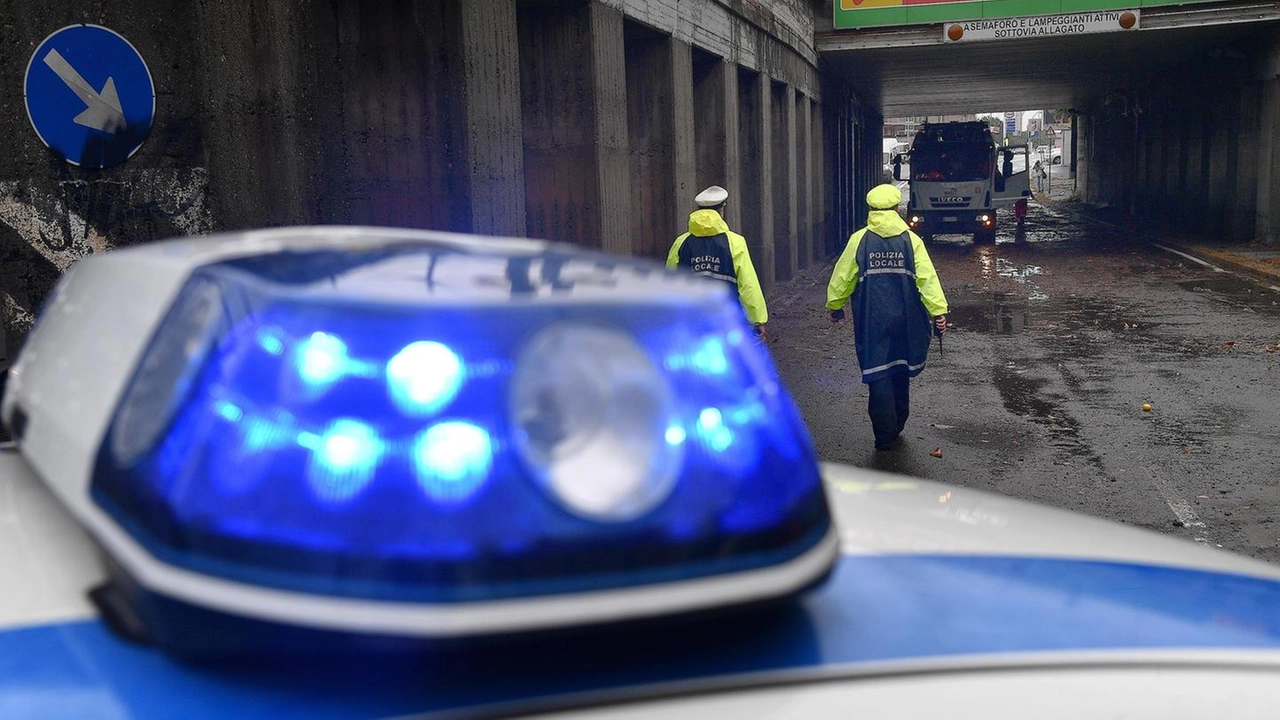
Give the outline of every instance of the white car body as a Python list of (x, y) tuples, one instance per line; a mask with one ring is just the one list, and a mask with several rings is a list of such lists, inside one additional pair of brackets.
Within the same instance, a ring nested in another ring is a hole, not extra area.
[[(464, 717), (556, 712), (607, 717), (849, 717), (853, 710), (876, 717), (979, 719), (1115, 717), (1200, 718), (1212, 711), (1233, 718), (1272, 718), (1280, 679), (1280, 567), (1146, 531), (964, 488), (828, 464), (821, 470), (835, 528), (815, 550), (765, 570), (768, 582), (747, 573), (652, 584), (603, 599), (568, 592), (470, 614), (439, 607), (393, 607), (293, 596), (166, 566), (105, 519), (88, 495), (91, 461), (142, 347), (191, 268), (206, 260), (280, 246), (294, 230), (257, 234), (254, 248), (235, 241), (197, 241), (167, 246), (165, 253), (130, 251), (79, 266), (45, 310), (45, 321), (65, 313), (77, 322), (50, 321), (23, 350), (2, 407), (9, 423), (23, 407), (22, 455), (7, 445), (0, 456), (0, 719), (319, 718)], [(214, 613), (370, 635), (431, 636), (416, 655), (311, 658), (305, 644), (290, 658), (244, 664), (193, 665), (118, 636), (87, 596), (110, 577), (103, 555), (155, 588)], [(760, 601), (809, 583), (838, 551), (834, 572), (808, 593), (768, 605), (712, 610), (725, 596)], [(94, 286), (117, 288), (124, 268), (130, 288), (118, 305), (89, 302)], [(481, 292), (474, 302), (498, 302)]]
[(823, 468), (840, 531), (842, 555), (834, 577), (798, 601), (783, 622), (733, 619), (738, 648), (699, 642), (689, 623), (646, 626), (641, 636), (670, 650), (677, 672), (637, 658), (610, 633), (545, 641), (564, 656), (541, 654), (523, 663), (504, 658), (492, 672), (476, 659), (438, 685), (392, 661), (381, 666), (380, 681), (307, 663), (227, 672), (178, 663), (158, 652), (118, 639), (97, 619), (85, 593), (105, 577), (91, 541), (20, 458), (0, 453), (0, 481), (6, 489), (0, 523), (0, 568), (6, 587), (0, 601), (0, 715), (27, 718), (257, 717), (354, 717), (392, 717), (437, 711), (470, 716), (584, 708), (591, 717), (845, 717), (852, 706), (882, 717), (1026, 718), (1113, 717), (1193, 718), (1213, 709), (1234, 718), (1274, 718), (1275, 688), (1280, 685), (1280, 568), (1192, 543), (968, 489), (832, 465)]

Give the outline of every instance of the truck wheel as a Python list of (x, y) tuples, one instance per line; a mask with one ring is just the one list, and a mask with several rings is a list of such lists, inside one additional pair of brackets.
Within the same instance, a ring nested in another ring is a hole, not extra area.
[(995, 244), (996, 240), (996, 228), (994, 225), (990, 228), (980, 228), (974, 232), (974, 241), (975, 245), (984, 245)]

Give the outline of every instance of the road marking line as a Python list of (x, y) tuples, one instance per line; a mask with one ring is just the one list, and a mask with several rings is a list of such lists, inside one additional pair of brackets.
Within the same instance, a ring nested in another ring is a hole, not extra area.
[(1169, 252), (1187, 259), (1202, 266), (1210, 268), (1219, 273), (1227, 272), (1226, 270), (1217, 266), (1186, 253), (1177, 250), (1154, 242), (1153, 246)]
[(1206, 531), (1207, 526), (1198, 516), (1189, 503), (1177, 496), (1164, 478), (1154, 472), (1150, 473), (1161, 496), (1182, 526), (1199, 531), (1193, 538), (1196, 543), (1209, 543)]

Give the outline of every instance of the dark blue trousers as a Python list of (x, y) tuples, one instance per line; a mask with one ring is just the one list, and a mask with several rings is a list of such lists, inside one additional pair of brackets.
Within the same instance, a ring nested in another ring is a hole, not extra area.
[(889, 449), (904, 427), (909, 415), (909, 374), (904, 370), (868, 384), (869, 396), (868, 408), (875, 438), (875, 444), (878, 449)]

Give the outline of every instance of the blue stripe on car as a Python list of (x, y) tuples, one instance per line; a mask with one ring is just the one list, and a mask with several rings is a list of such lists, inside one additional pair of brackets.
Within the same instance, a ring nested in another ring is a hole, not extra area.
[(119, 641), (96, 620), (11, 629), (0, 633), (0, 708), (5, 716), (29, 718), (323, 718), (381, 717), (509, 700), (695, 678), (829, 665), (1004, 652), (1127, 649), (1280, 649), (1280, 581), (1168, 567), (1042, 558), (902, 555), (843, 557), (830, 581), (801, 602), (777, 609), (616, 629), (546, 634), (513, 643), (505, 638), (435, 654), (344, 663), (193, 666), (176, 663), (156, 651)]

